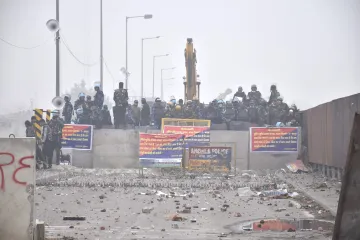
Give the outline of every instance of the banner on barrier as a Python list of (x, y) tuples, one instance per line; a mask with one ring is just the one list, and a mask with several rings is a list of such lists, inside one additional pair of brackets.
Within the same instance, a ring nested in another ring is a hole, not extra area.
[(210, 131), (209, 127), (205, 126), (163, 126), (163, 133), (170, 134), (180, 134), (185, 136), (185, 140), (184, 138), (186, 148), (194, 146), (205, 146), (209, 145), (210, 141)]
[(231, 169), (232, 147), (190, 147), (189, 152), (189, 170), (202, 170), (219, 171), (223, 171), (225, 172)]
[(87, 150), (91, 150), (92, 148), (93, 134), (93, 126), (91, 125), (83, 125), (65, 124), (63, 129), (62, 132), (62, 148), (67, 149)]
[(273, 128), (259, 127), (251, 127), (250, 130), (250, 151), (253, 152), (298, 152), (298, 134), (299, 132), (297, 127), (281, 127), (277, 128), (277, 127)]
[(149, 168), (153, 168), (160, 167), (158, 168), (173, 167), (181, 167), (182, 158), (183, 154), (184, 140), (184, 136), (180, 134), (154, 134), (140, 133), (140, 145), (139, 154), (140, 166)]

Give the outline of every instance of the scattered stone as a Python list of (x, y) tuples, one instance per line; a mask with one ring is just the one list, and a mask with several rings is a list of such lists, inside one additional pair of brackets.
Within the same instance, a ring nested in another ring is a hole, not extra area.
[(201, 208), (201, 211), (208, 211), (208, 209), (206, 208)]
[(288, 207), (293, 207), (295, 205), (291, 202), (289, 202), (288, 205)]
[(318, 231), (323, 231), (323, 228), (322, 227), (318, 227)]
[(264, 224), (265, 222), (266, 221), (262, 220), (261, 219), (260, 224)]
[(235, 217), (241, 217), (242, 216), (241, 213), (235, 213)]
[(70, 216), (63, 217), (63, 220), (66, 221), (82, 221), (86, 220), (86, 217), (72, 216), (74, 217)]
[(324, 183), (320, 183), (317, 188), (327, 188), (328, 186), (326, 182), (322, 182)]
[(105, 230), (105, 227), (101, 226), (103, 227), (100, 227), (100, 230)]
[(99, 198), (102, 199), (106, 198), (106, 196), (102, 195), (100, 195)]
[(227, 211), (227, 208), (223, 207), (221, 209), (222, 213), (223, 212)]
[(161, 229), (162, 232), (165, 232), (165, 229)]
[(106, 212), (106, 209), (102, 209), (101, 212)]
[(145, 207), (142, 209), (142, 213), (148, 214), (152, 212), (151, 211), (153, 210), (153, 207)]
[(223, 233), (222, 233), (217, 237), (227, 237), (227, 234)]
[(193, 208), (198, 208), (198, 206), (193, 206)]
[(191, 209), (183, 209), (181, 212), (183, 213), (190, 214), (191, 213)]
[(277, 212), (287, 211), (286, 210), (286, 208), (280, 208), (278, 209), (274, 210)]
[(73, 229), (75, 227), (73, 226), (69, 226), (70, 229)]
[(212, 207), (210, 207), (210, 211), (213, 211), (215, 209)]
[(192, 223), (196, 223), (197, 220), (195, 219), (191, 219), (190, 222)]
[(289, 232), (295, 232), (297, 230), (290, 228), (286, 231)]
[(177, 229), (179, 228), (178, 224), (172, 224), (172, 228)]
[(290, 216), (290, 214), (285, 214), (285, 216)]
[(131, 229), (137, 229), (137, 230), (141, 228), (137, 226), (132, 226)]

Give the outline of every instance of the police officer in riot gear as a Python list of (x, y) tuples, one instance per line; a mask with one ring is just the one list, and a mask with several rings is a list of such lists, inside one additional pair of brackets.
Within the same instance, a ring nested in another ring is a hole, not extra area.
[(66, 95), (64, 98), (65, 102), (65, 104), (63, 108), (62, 115), (64, 118), (65, 124), (71, 124), (71, 120), (74, 110), (72, 103), (70, 101), (70, 96)]
[(93, 123), (96, 127), (97, 128), (101, 128), (102, 126), (102, 116), (101, 111), (103, 107), (104, 99), (104, 94), (102, 90), (100, 90), (100, 84), (96, 83), (98, 84), (95, 84), (94, 89), (96, 93), (94, 97), (94, 107), (92, 112), (93, 118)]
[(161, 127), (161, 121), (162, 119), (165, 115), (165, 108), (162, 103), (160, 99), (161, 98), (157, 98), (156, 97), (155, 102), (152, 107), (152, 120), (154, 124), (154, 126), (158, 129), (162, 128)]
[(275, 101), (278, 101), (276, 100), (280, 97), (280, 93), (277, 90), (276, 85), (271, 85), (270, 89), (271, 93), (269, 100), (268, 104), (269, 103), (270, 104)]
[(86, 118), (84, 114), (84, 110), (86, 109), (85, 98), (85, 94), (81, 92), (79, 95), (78, 99), (75, 101), (74, 105), (74, 109), (76, 113), (76, 122), (79, 124), (86, 124)]
[(115, 106), (113, 107), (114, 123), (115, 128), (118, 129), (120, 128), (120, 124), (123, 128), (126, 128), (126, 113), (128, 105), (128, 99), (129, 99), (127, 90), (123, 88), (125, 87), (123, 82), (119, 82), (119, 89), (116, 89), (114, 93), (113, 99), (115, 103)]
[(235, 97), (237, 97), (241, 98), (244, 103), (244, 100), (246, 100), (246, 96), (245, 92), (244, 92), (242, 87), (240, 86), (235, 94), (234, 93), (233, 99), (234, 101)]
[(146, 101), (145, 97), (144, 99), (143, 97), (141, 100), (142, 105), (141, 112), (140, 125), (142, 126), (146, 126), (150, 125), (150, 107)]
[(249, 102), (250, 100), (254, 100), (256, 105), (257, 103), (258, 105), (258, 101), (259, 102), (261, 98), (261, 94), (257, 89), (257, 87), (254, 83), (251, 87), (251, 92), (248, 93)]
[(112, 125), (112, 122), (110, 113), (108, 109), (108, 106), (106, 105), (104, 105), (102, 111), (101, 109), (101, 113), (102, 117), (101, 116), (102, 125)]

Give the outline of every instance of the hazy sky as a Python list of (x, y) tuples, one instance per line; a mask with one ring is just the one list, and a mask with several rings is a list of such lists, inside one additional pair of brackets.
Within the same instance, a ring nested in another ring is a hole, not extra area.
[[(114, 87), (123, 77), (119, 70), (125, 65), (125, 16), (153, 14), (153, 20), (131, 19), (129, 23), (128, 40), (128, 62), (130, 75), (129, 82), (130, 96), (140, 96), (141, 63), (141, 38), (162, 35), (163, 39), (146, 41), (144, 48), (144, 66), (145, 96), (152, 96), (152, 63), (153, 55), (170, 53), (172, 56), (157, 59), (155, 68), (156, 96), (160, 96), (160, 73), (162, 68), (176, 67), (175, 71), (167, 71), (163, 78), (175, 78), (164, 83), (165, 98), (175, 95), (178, 99), (183, 97), (183, 82), (182, 78), (185, 74), (184, 50), (187, 38), (192, 37), (197, 51), (198, 63), (197, 68), (202, 82), (201, 89), (201, 101), (209, 101), (227, 88), (235, 90), (240, 85), (248, 92), (251, 84), (256, 84), (265, 97), (269, 97), (269, 88), (271, 84), (276, 83), (281, 94), (288, 103), (296, 103), (303, 109), (308, 108), (333, 99), (360, 92), (360, 0), (350, 0), (198, 0), (103, 0), (104, 58), (116, 82), (115, 82), (104, 66), (104, 93), (112, 96)], [(47, 30), (45, 24), (48, 19), (55, 18), (55, 0), (0, 0), (0, 37), (18, 46), (31, 47), (47, 41), (46, 45), (30, 50), (17, 49), (0, 41), (0, 108), (2, 113), (30, 108), (30, 98), (38, 108), (49, 108), (51, 100), (55, 95), (55, 45), (52, 34)], [(72, 51), (82, 61), (90, 64), (99, 60), (99, 0), (60, 0), (60, 18), (61, 32)], [(100, 79), (100, 64), (90, 67), (79, 64), (62, 45), (61, 50), (61, 92), (70, 89), (73, 84), (84, 79), (90, 86)]]

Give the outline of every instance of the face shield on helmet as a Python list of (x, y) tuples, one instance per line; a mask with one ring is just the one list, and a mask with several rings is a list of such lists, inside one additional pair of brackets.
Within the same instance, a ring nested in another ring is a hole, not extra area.
[(252, 85), (251, 88), (252, 91), (257, 91), (257, 86), (256, 85)]
[(85, 98), (85, 94), (83, 93), (79, 93), (78, 97), (80, 98), (78, 99), (84, 100)]

